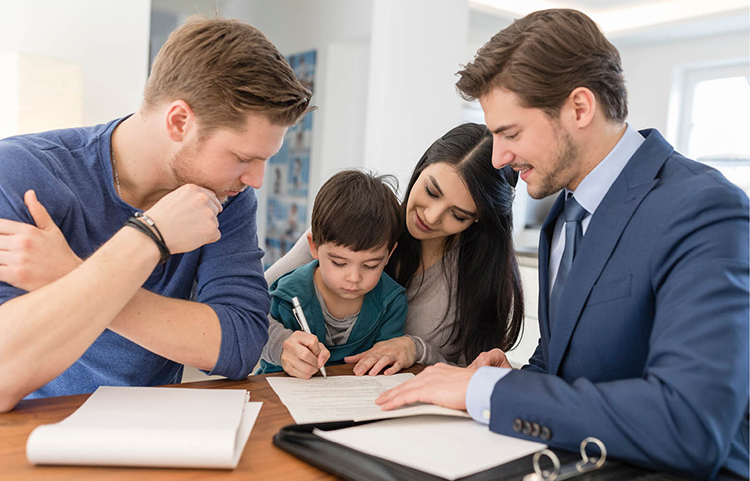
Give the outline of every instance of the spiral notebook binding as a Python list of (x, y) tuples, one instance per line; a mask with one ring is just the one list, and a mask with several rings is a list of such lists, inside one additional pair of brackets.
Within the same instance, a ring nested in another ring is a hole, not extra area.
[[(581, 460), (577, 462), (564, 465), (561, 464), (557, 455), (549, 449), (545, 449), (534, 454), (532, 461), (535, 472), (524, 477), (523, 481), (561, 481), (575, 477), (598, 469), (605, 463), (607, 454), (606, 448), (603, 442), (597, 438), (593, 437), (587, 437), (581, 442), (580, 446)], [(586, 449), (591, 444), (599, 448), (600, 453), (598, 457), (591, 457), (587, 454)], [(543, 457), (547, 457), (552, 463), (552, 470), (546, 470), (541, 468), (541, 462)]]

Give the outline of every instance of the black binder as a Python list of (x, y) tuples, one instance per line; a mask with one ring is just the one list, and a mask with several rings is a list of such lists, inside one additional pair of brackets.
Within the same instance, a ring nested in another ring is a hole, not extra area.
[[(379, 420), (356, 422), (336, 422), (290, 425), (283, 428), (272, 438), (275, 446), (308, 463), (343, 479), (351, 481), (446, 481), (440, 477), (363, 453), (327, 440), (313, 434), (313, 429), (328, 430), (336, 430), (379, 421)], [(651, 471), (609, 459), (598, 470), (579, 475), (574, 479), (582, 481), (658, 481), (681, 481), (687, 479), (668, 474)], [(459, 481), (522, 481), (525, 475), (534, 472), (532, 460), (533, 454), (460, 479)], [(556, 449), (552, 449), (562, 464), (575, 463), (581, 459), (579, 454)]]

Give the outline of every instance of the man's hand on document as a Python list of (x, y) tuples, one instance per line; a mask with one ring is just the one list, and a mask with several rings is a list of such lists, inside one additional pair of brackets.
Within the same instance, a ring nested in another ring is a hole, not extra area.
[(426, 368), (420, 374), (398, 386), (383, 393), (374, 401), (385, 410), (390, 410), (408, 404), (419, 402), (434, 404), (448, 408), (466, 410), (466, 393), (471, 378), (476, 371), (476, 368), (462, 368), (441, 363)]

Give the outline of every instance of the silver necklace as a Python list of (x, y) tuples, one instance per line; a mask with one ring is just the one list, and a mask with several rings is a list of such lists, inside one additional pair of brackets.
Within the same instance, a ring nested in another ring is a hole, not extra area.
[(116, 161), (113, 149), (111, 147), (111, 155), (113, 171), (117, 190), (118, 195), (122, 200), (122, 194), (120, 182), (117, 168)]

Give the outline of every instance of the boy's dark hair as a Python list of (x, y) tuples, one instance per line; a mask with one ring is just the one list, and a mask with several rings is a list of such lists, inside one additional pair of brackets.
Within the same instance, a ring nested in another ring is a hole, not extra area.
[(627, 96), (619, 52), (605, 37), (595, 22), (581, 12), (570, 9), (551, 9), (534, 12), (518, 20), (491, 38), (477, 53), (473, 61), (458, 73), (460, 79), (456, 85), (462, 97), (468, 100), (480, 98), (495, 88), (502, 88), (517, 94), (523, 107), (540, 109), (552, 118), (557, 117), (563, 104), (571, 92), (578, 87), (586, 87), (594, 93), (606, 118), (612, 121), (623, 122), (627, 116)]
[(365, 251), (385, 247), (390, 250), (397, 242), (404, 224), (400, 206), (395, 193), (395, 178), (391, 176), (377, 176), (357, 170), (346, 170), (333, 175), (320, 189), (315, 199), (311, 225), (313, 242), (318, 246), (329, 243), (348, 248), (354, 251)]

